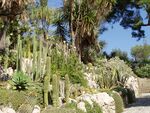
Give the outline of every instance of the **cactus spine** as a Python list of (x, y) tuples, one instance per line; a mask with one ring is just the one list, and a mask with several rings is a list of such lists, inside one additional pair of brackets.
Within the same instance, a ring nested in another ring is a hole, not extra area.
[(58, 76), (54, 74), (52, 78), (52, 82), (53, 92), (52, 97), (53, 101), (53, 105), (54, 107), (58, 107), (59, 105), (59, 87)]
[(51, 68), (51, 57), (47, 57), (47, 58), (46, 62), (47, 60), (46, 68), (46, 74), (44, 78), (44, 106), (47, 107), (48, 105), (48, 94), (50, 82)]
[(17, 68), (16, 66), (17, 70), (17, 71), (21, 71), (21, 67), (22, 53), (22, 40), (20, 39), (20, 35), (18, 36), (17, 47)]
[(65, 78), (65, 100), (67, 104), (69, 102), (70, 90), (70, 84), (69, 77), (66, 73)]

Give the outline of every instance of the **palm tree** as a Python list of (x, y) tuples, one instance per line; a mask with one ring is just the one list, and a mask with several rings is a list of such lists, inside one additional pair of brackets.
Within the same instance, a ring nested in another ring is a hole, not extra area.
[(87, 47), (91, 45), (97, 45), (97, 39), (99, 32), (100, 25), (111, 11), (112, 7), (115, 2), (115, 0), (64, 0), (65, 3), (64, 8), (64, 14), (69, 24), (69, 28), (70, 36), (72, 40), (73, 45), (75, 46), (80, 59), (81, 59), (82, 55), (82, 50)]

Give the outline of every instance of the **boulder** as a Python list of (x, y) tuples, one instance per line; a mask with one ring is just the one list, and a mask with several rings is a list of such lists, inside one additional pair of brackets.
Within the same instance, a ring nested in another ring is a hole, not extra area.
[(81, 103), (80, 101), (77, 105), (77, 108), (85, 112), (86, 112), (85, 103), (81, 101)]
[(12, 67), (8, 67), (10, 68), (6, 69), (6, 73), (11, 77), (12, 77), (14, 71), (13, 71)]
[(82, 108), (83, 110), (84, 106), (83, 101), (89, 102), (88, 103), (92, 106), (93, 106), (93, 102), (96, 102), (102, 109), (103, 113), (115, 113), (115, 102), (113, 98), (106, 93), (104, 91), (103, 93), (91, 94), (84, 94), (77, 98), (77, 101), (81, 101), (80, 104), (80, 105)]
[(3, 109), (2, 107), (2, 112), (5, 113), (16, 113), (15, 110), (9, 107), (4, 107)]
[(139, 78), (132, 76), (130, 77), (129, 77), (125, 84), (125, 85), (127, 88), (132, 90), (133, 91), (134, 91), (136, 97), (140, 96), (139, 95), (139, 91), (138, 88), (139, 90), (138, 79)]
[(40, 113), (41, 109), (38, 105), (35, 105), (33, 109), (32, 113)]
[(4, 113), (1, 111), (0, 109), (0, 113)]

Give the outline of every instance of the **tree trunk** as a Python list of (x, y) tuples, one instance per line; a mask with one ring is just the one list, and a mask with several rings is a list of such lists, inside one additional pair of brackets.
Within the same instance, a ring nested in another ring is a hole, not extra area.
[(9, 23), (5, 21), (4, 24), (4, 28), (2, 28), (2, 30), (0, 32), (0, 51), (6, 50), (4, 49), (7, 47), (6, 40), (6, 35), (9, 25)]
[(75, 34), (73, 30), (73, 8), (74, 0), (70, 0), (70, 23), (69, 21), (70, 27), (70, 35), (71, 33), (72, 43), (73, 47), (75, 47)]

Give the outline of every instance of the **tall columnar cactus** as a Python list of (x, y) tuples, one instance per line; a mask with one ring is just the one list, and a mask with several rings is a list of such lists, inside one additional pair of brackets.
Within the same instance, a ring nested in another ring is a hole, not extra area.
[(48, 96), (49, 82), (49, 78), (50, 77), (46, 76), (44, 78), (44, 107), (47, 107), (48, 105)]
[(58, 107), (59, 105), (59, 83), (58, 76), (54, 74), (52, 78), (52, 86), (53, 92), (52, 90), (53, 94), (52, 92), (53, 105), (54, 107)]
[(36, 65), (37, 61), (37, 41), (35, 35), (33, 38), (33, 56), (32, 69), (33, 76), (33, 80), (35, 80), (36, 76), (36, 69), (37, 63)]
[(42, 51), (43, 45), (41, 39), (39, 42), (39, 50), (37, 54), (38, 54), (37, 57), (37, 62), (36, 75), (36, 80), (40, 80), (39, 79), (41, 76), (41, 72), (42, 68), (41, 70), (42, 66), (41, 67), (42, 63), (41, 64), (42, 57)]
[(47, 107), (48, 105), (48, 94), (50, 82), (51, 68), (51, 58), (49, 57), (48, 56), (46, 62), (47, 60), (46, 68), (46, 74), (44, 78), (44, 106)]
[(20, 39), (20, 35), (18, 36), (17, 47), (17, 67), (16, 65), (17, 71), (21, 71), (21, 67), (22, 55), (22, 40)]
[(30, 40), (31, 39), (27, 40), (27, 58), (31, 58), (31, 50), (30, 46), (31, 46)]
[[(47, 60), (48, 48), (48, 44), (46, 42), (46, 46), (43, 46), (42, 57), (42, 62), (43, 60), (42, 65), (44, 68), (47, 64)], [(41, 70), (42, 75), (44, 75), (45, 71), (46, 70), (48, 69), (45, 68)]]
[(66, 73), (65, 78), (65, 100), (67, 104), (69, 102), (70, 90), (70, 84), (69, 77)]

